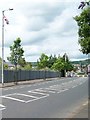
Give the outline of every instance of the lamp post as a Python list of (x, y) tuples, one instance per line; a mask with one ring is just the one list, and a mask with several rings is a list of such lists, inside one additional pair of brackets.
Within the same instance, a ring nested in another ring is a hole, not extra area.
[(10, 11), (14, 9), (10, 9), (10, 8), (6, 10), (3, 10), (2, 13), (2, 86), (4, 83), (4, 19), (8, 25), (9, 23), (9, 22), (5, 17), (4, 12), (6, 11)]

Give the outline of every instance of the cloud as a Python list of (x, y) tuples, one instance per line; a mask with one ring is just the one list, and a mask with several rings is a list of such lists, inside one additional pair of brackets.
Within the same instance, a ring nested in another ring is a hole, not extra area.
[[(78, 33), (77, 35), (78, 28), (76, 23), (73, 18), (75, 16), (80, 13), (80, 10), (77, 9), (80, 2), (80, 0), (75, 0), (77, 1), (71, 0), (64, 0), (66, 1), (58, 0), (26, 0), (13, 1), (11, 0), (2, 0), (0, 4), (0, 10), (2, 11), (3, 9), (14, 8), (14, 10), (12, 11), (6, 11), (5, 14), (9, 20), (10, 24), (8, 25), (5, 24), (5, 41), (4, 39), (5, 45), (5, 59), (10, 55), (10, 51), (9, 47), (13, 44), (13, 41), (20, 37), (22, 41), (22, 45), (25, 52), (25, 57), (27, 61), (38, 61), (36, 60), (40, 57), (41, 53), (45, 53), (49, 55), (52, 54), (57, 54), (55, 55), (61, 54), (61, 55), (65, 53), (66, 51), (70, 57), (70, 59), (80, 59), (81, 56), (81, 59), (83, 55), (79, 52), (78, 37)], [(1, 23), (0, 22), (0, 27), (2, 27)], [(1, 42), (0, 44), (0, 50), (1, 48)], [(2, 17), (1, 13), (0, 16), (1, 17)], [(0, 39), (2, 39), (1, 37), (0, 35)], [(1, 34), (1, 30), (0, 32)]]

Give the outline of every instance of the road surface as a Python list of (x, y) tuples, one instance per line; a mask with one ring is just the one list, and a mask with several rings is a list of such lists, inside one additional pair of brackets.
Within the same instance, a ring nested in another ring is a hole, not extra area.
[[(49, 81), (41, 82), (33, 84), (24, 85), (20, 85), (9, 87), (3, 88), (2, 93), (2, 94), (0, 97), (1, 100), (2, 98), (2, 103), (0, 103), (0, 110), (2, 113), (2, 117), (5, 118), (68, 118), (73, 117), (74, 114), (77, 113), (81, 106), (85, 104), (88, 100), (88, 78), (82, 77), (73, 77), (71, 78), (62, 78)], [(85, 118), (87, 116), (88, 119), (88, 112), (86, 116), (85, 114)]]

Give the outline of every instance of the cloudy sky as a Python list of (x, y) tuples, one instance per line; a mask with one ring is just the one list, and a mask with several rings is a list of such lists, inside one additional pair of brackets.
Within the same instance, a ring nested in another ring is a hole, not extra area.
[[(0, 38), (1, 40), (2, 41), (2, 10), (8, 10), (8, 8), (12, 8), (15, 10), (11, 11), (5, 11), (5, 15), (9, 21), (9, 25), (5, 24), (5, 36), (4, 41), (5, 45), (4, 50), (4, 58), (7, 62), (7, 56), (11, 55), (10, 54), (10, 45), (12, 45), (14, 40), (15, 40), (19, 37), (21, 38), (22, 42), (22, 46), (25, 52), (24, 55), (26, 59), (26, 61), (37, 61), (37, 60), (43, 52), (44, 53), (48, 55), (52, 55), (56, 54), (56, 55), (60, 54), (62, 56), (65, 52), (68, 55), (70, 60), (75, 60), (86, 59), (87, 57), (88, 56), (84, 55), (79, 51), (80, 47), (78, 44), (78, 33), (77, 35), (78, 29), (77, 24), (74, 20), (73, 18), (81, 12), (81, 10), (78, 10), (78, 5), (80, 4), (81, 0), (1, 0), (0, 3), (0, 22), (0, 34), (1, 34)], [(0, 57), (1, 55), (2, 42), (1, 42), (0, 43)]]

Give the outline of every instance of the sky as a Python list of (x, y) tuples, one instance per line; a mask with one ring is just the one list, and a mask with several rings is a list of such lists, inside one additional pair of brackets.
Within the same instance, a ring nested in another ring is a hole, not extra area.
[[(78, 37), (79, 39), (78, 32), (78, 27), (76, 21), (72, 18), (78, 15), (79, 15), (81, 11), (78, 7), (81, 1), (82, 0), (1, 0), (0, 3), (0, 35), (1, 33), (0, 40), (1, 40), (0, 45), (0, 58), (2, 55), (2, 10), (7, 10), (4, 12), (6, 17), (9, 21), (9, 25), (8, 26), (5, 22), (4, 27), (4, 58), (7, 62), (7, 57), (10, 56), (10, 46), (13, 45), (14, 40), (15, 40), (19, 37), (21, 40), (21, 44), (23, 48), (24, 52), (24, 56), (27, 62), (35, 62), (40, 57), (42, 53), (44, 53), (49, 56), (52, 54), (58, 56), (58, 55), (62, 56), (65, 52), (66, 53), (71, 61), (86, 59), (87, 59), (87, 56), (82, 54), (79, 49), (80, 49), (80, 45), (78, 43)], [(12, 8), (15, 10), (11, 11), (6, 11), (10, 8)]]

